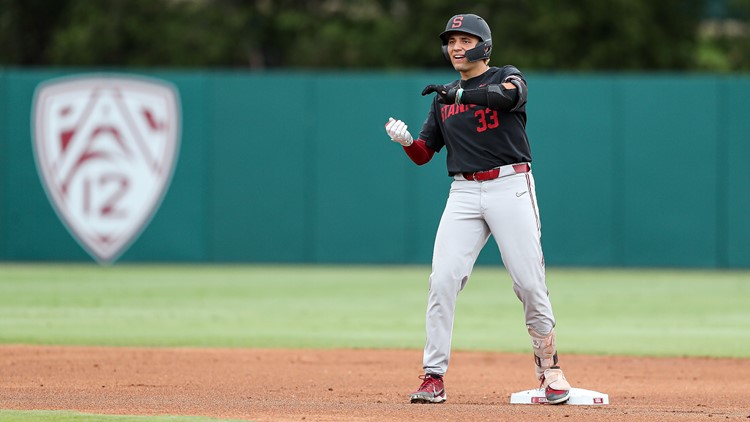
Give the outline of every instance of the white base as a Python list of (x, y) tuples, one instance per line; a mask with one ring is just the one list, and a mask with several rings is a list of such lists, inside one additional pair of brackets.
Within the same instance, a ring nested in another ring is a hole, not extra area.
[[(608, 394), (577, 388), (572, 388), (570, 392), (570, 399), (564, 404), (575, 405), (602, 405), (609, 404)], [(547, 404), (546, 398), (542, 389), (533, 389), (518, 392), (511, 394), (510, 404)]]

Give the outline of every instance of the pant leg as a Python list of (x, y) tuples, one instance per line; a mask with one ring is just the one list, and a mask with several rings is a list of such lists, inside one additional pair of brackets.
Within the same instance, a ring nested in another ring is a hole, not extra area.
[(480, 184), (472, 181), (454, 181), (437, 232), (433, 251), (432, 272), (429, 278), (429, 290), (426, 317), (426, 342), (423, 358), (423, 366), (426, 373), (445, 374), (449, 363), (455, 307), (458, 294), (466, 284), (478, 255), (489, 238), (489, 229), (481, 216), (480, 207)]
[(483, 205), (485, 218), (497, 243), (505, 266), (513, 282), (514, 291), (523, 305), (526, 325), (543, 334), (549, 333), (555, 325), (555, 321), (546, 283), (545, 266), (541, 243), (541, 226), (536, 198), (533, 176), (530, 172), (523, 174), (518, 174), (484, 183), (487, 188)]

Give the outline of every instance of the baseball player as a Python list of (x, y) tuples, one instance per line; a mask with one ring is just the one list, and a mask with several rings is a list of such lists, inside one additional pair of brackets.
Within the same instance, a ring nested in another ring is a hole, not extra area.
[(548, 404), (564, 403), (568, 400), (571, 388), (558, 364), (554, 317), (545, 280), (545, 267), (541, 244), (540, 221), (531, 166), (532, 157), (525, 128), (527, 89), (523, 74), (510, 64), (501, 68), (489, 66), (492, 44), (490, 27), (482, 18), (473, 14), (460, 14), (450, 18), (441, 35), (443, 55), (460, 75), (460, 80), (444, 85), (427, 85), (421, 95), (436, 94), (418, 137), (415, 141), (403, 121), (390, 118), (384, 129), (392, 140), (402, 145), (405, 152), (418, 166), (424, 164), (445, 147), (448, 173), (453, 179), (446, 205), (435, 237), (426, 316), (426, 344), (424, 350), (422, 384), (410, 397), (411, 403), (441, 403), (447, 399), (443, 379), (449, 363), (455, 306), (458, 294), (466, 285), (478, 255), (492, 234), (513, 282), (514, 292), (523, 304), (526, 324), (533, 348), (536, 378), (544, 390)]

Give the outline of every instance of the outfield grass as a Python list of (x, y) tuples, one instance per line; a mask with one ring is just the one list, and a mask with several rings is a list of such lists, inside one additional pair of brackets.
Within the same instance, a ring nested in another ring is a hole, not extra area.
[[(10, 264), (0, 264), (0, 343), (134, 346), (330, 348), (423, 348), (424, 318), (429, 267), (123, 265), (104, 267), (94, 265)], [(639, 270), (548, 269), (548, 282), (558, 322), (559, 347), (564, 353), (672, 356), (750, 357), (750, 308), (746, 304), (750, 291), (750, 272)], [(478, 267), (459, 299), (453, 349), (528, 352), (529, 346), (520, 303), (515, 297), (506, 271), (500, 267)]]

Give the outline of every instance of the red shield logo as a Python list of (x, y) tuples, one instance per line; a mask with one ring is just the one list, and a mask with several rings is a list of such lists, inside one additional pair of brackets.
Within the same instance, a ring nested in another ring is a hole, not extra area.
[(93, 76), (57, 79), (41, 84), (36, 90), (33, 110), (34, 150), (38, 172), (48, 196), (58, 215), (75, 239), (100, 263), (110, 263), (117, 259), (145, 228), (159, 206), (171, 180), (179, 148), (180, 116), (177, 91), (172, 85), (160, 80), (130, 77)]

